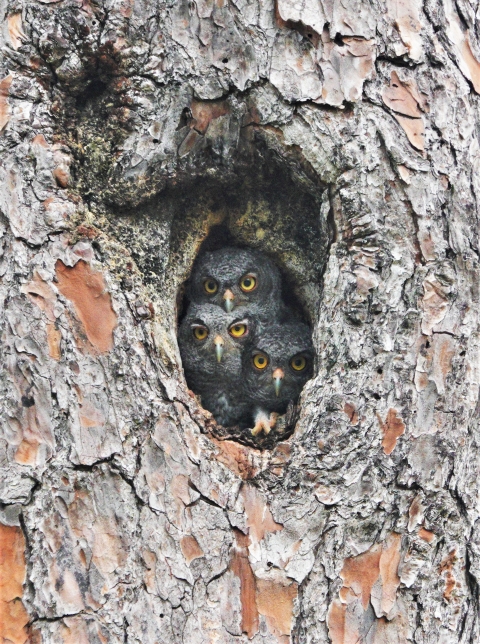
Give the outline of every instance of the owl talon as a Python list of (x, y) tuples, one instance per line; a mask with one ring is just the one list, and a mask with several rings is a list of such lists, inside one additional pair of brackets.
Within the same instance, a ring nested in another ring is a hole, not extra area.
[(278, 416), (277, 412), (273, 412), (268, 416), (263, 412), (259, 412), (255, 418), (255, 426), (251, 430), (252, 435), (255, 436), (259, 434), (262, 430), (268, 435), (273, 428), (275, 428), (276, 423)]
[[(258, 435), (264, 428), (263, 423), (260, 421), (259, 420), (251, 430), (251, 434), (254, 436)], [(267, 430), (270, 431), (270, 429)]]

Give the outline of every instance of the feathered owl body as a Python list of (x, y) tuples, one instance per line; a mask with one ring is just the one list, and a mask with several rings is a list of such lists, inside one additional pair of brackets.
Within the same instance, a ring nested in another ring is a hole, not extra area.
[(288, 313), (281, 297), (281, 278), (279, 270), (272, 260), (255, 250), (227, 247), (222, 249), (202, 254), (193, 269), (188, 292), (191, 301), (197, 304), (215, 304), (229, 311), (242, 307), (248, 307), (249, 313), (257, 319), (265, 323), (279, 322)]
[(249, 403), (243, 394), (242, 379), (242, 354), (254, 337), (255, 324), (247, 309), (240, 307), (229, 313), (213, 304), (198, 304), (192, 303), (189, 307), (187, 313), (180, 326), (178, 337), (180, 352), (187, 382), (194, 393), (200, 396), (203, 407), (211, 412), (219, 424), (226, 426), (241, 424), (248, 415)]
[(309, 327), (301, 322), (291, 323), (279, 324), (259, 328), (253, 344), (246, 348), (242, 361), (244, 397), (249, 400), (255, 420), (259, 412), (268, 417), (271, 413), (284, 413), (290, 401), (296, 401), (306, 381), (313, 376), (313, 347)]
[(203, 254), (197, 261), (193, 269), (187, 292), (190, 304), (179, 329), (178, 340), (187, 383), (194, 393), (200, 396), (203, 407), (210, 411), (218, 423), (225, 426), (253, 427), (253, 435), (263, 430), (267, 433), (275, 426), (277, 414), (285, 412), (290, 401), (297, 398), (303, 386), (313, 373), (313, 351), (310, 329), (300, 321), (296, 312), (285, 305), (282, 298), (281, 273), (271, 259), (254, 250), (227, 247), (216, 251)]

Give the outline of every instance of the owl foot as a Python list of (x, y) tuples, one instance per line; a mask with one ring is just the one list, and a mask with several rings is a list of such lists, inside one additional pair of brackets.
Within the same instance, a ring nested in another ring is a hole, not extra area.
[(255, 416), (255, 426), (251, 430), (252, 435), (255, 436), (263, 430), (265, 434), (269, 434), (271, 430), (275, 427), (278, 416), (277, 412), (272, 412), (269, 416), (263, 411), (259, 411)]

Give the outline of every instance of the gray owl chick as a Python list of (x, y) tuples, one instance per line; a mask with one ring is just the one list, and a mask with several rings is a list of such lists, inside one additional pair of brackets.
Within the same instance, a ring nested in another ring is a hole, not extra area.
[(242, 388), (242, 353), (252, 338), (254, 330), (254, 323), (244, 308), (236, 309), (232, 312), (227, 312), (213, 304), (192, 304), (189, 307), (186, 315), (179, 328), (178, 341), (187, 383), (194, 393), (200, 396), (203, 407), (210, 411), (218, 423), (227, 427), (240, 423), (247, 414), (250, 407), (244, 400)]
[(282, 320), (287, 312), (282, 300), (280, 272), (272, 260), (255, 250), (228, 247), (215, 251), (206, 253), (199, 258), (193, 269), (188, 292), (191, 301), (197, 304), (209, 303), (223, 307), (228, 313), (241, 306), (248, 307), (248, 311), (262, 321), (270, 324)]
[(303, 323), (276, 324), (259, 330), (254, 343), (245, 351), (242, 362), (245, 398), (252, 403), (254, 426), (251, 433), (255, 435), (264, 430), (267, 434), (275, 426), (277, 415), (285, 412), (290, 401), (297, 399), (305, 383), (313, 376), (313, 348), (310, 328)]

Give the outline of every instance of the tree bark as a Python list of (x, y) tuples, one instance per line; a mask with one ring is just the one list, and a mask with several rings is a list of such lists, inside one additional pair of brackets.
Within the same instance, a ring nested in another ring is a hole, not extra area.
[[(479, 642), (480, 525), (478, 428), (479, 372), (480, 27), (478, 8), (464, 0), (304, 2), (259, 0), (199, 1), (13, 0), (4, 2), (0, 88), (1, 400), (0, 541), (0, 641), (11, 643), (264, 643), (473, 644)], [(257, 247), (275, 259), (313, 328), (317, 359), (316, 374), (303, 391), (294, 431), (257, 444), (223, 433), (186, 387), (175, 337), (183, 286), (200, 247), (222, 241)]]

